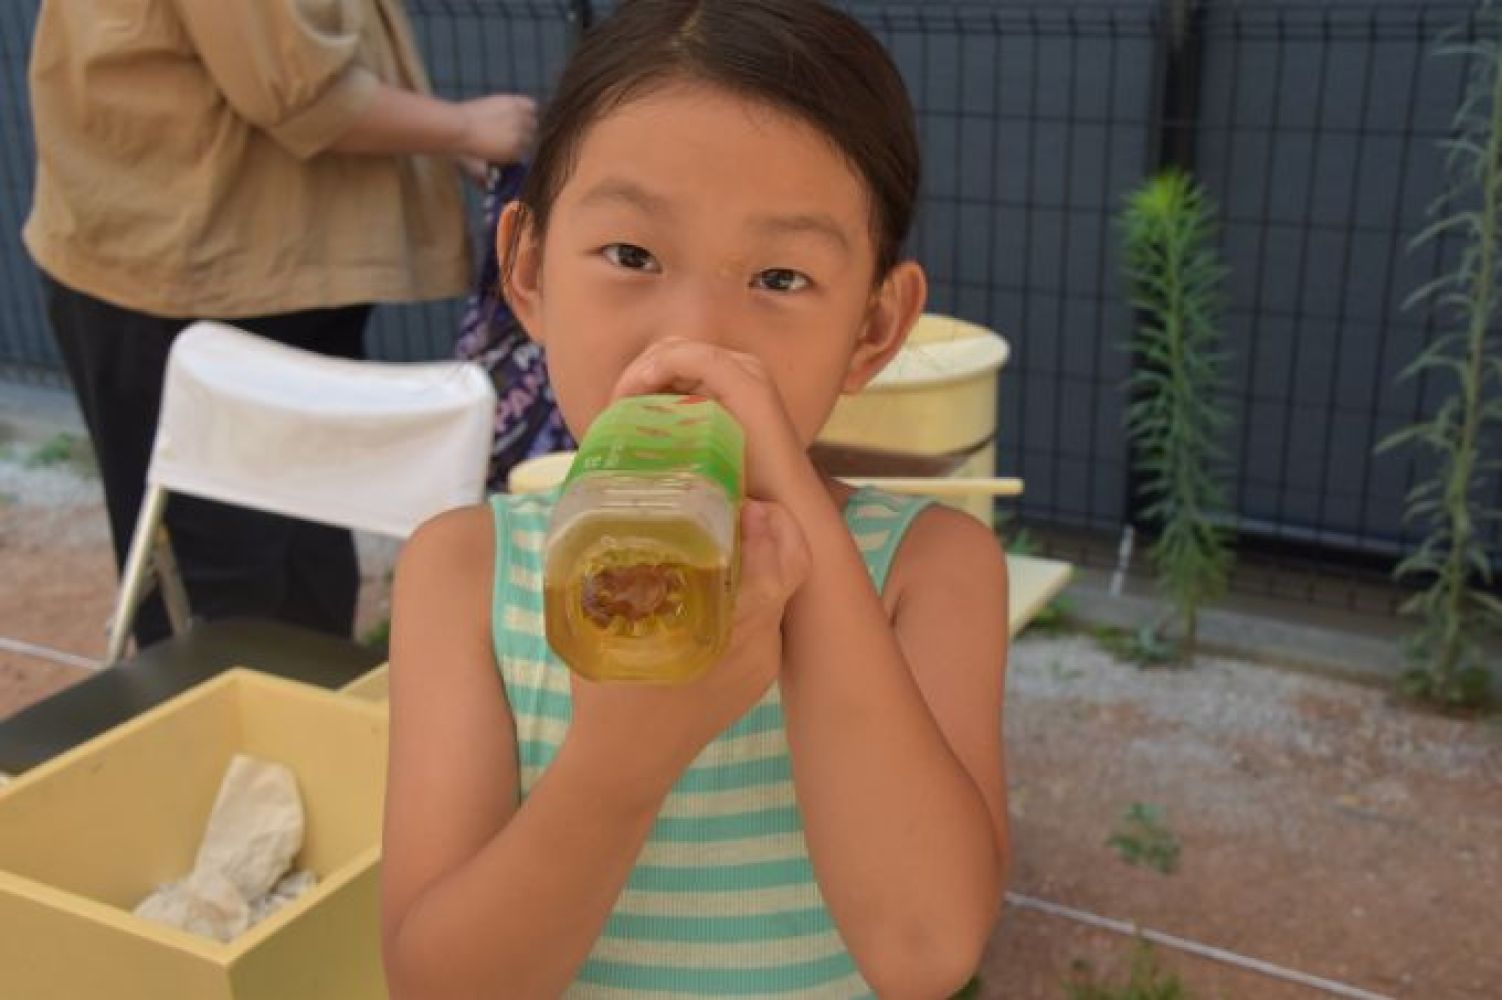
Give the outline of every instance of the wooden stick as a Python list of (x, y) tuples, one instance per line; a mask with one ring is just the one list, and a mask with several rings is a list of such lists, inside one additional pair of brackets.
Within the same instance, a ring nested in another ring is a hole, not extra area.
[(882, 478), (854, 477), (843, 480), (853, 486), (867, 486), (896, 493), (917, 494), (947, 498), (980, 495), (1003, 497), (1013, 497), (1021, 495), (1024, 490), (1024, 481), (1018, 478), (1002, 477), (902, 478)]

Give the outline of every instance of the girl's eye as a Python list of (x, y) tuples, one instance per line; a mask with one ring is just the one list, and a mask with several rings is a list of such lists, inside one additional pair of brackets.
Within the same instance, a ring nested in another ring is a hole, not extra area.
[(784, 293), (803, 290), (810, 285), (810, 279), (802, 273), (789, 269), (769, 269), (758, 274), (754, 282), (757, 287), (764, 288), (771, 291)]
[(655, 259), (650, 252), (636, 245), (621, 243), (609, 245), (603, 248), (603, 254), (608, 261), (615, 265), (626, 269), (642, 271), (656, 271), (660, 269)]

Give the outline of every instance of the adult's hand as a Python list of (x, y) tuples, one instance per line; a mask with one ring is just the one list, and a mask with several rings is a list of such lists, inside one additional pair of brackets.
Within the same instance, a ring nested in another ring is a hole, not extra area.
[(461, 155), (473, 157), (491, 164), (507, 164), (519, 161), (535, 141), (538, 118), (536, 102), (532, 98), (520, 95), (497, 94), (462, 102), (459, 107), (465, 121), (465, 133), (461, 143)]
[(476, 164), (505, 164), (519, 161), (536, 137), (537, 111), (535, 100), (521, 95), (492, 95), (462, 102), (451, 102), (380, 83), (363, 111), (329, 146), (330, 151), (346, 154), (394, 155), (405, 154), (447, 155), (455, 158), (468, 174)]

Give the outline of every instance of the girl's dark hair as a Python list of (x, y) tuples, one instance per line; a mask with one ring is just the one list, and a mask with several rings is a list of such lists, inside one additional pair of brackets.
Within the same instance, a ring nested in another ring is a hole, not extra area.
[(537, 154), (519, 197), (539, 238), (546, 232), (552, 205), (571, 172), (587, 129), (610, 110), (661, 85), (683, 79), (701, 81), (796, 116), (830, 139), (869, 184), (878, 282), (897, 261), (911, 225), (920, 182), (920, 155), (911, 102), (898, 70), (881, 44), (852, 17), (818, 0), (623, 0), (617, 11), (591, 31), (568, 64), (540, 125)]

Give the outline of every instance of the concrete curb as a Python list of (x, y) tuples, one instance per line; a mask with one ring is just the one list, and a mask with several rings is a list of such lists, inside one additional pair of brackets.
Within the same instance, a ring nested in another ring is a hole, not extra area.
[[(1199, 627), (1201, 652), (1213, 656), (1225, 656), (1273, 667), (1340, 679), (1391, 690), (1408, 667), (1401, 646), (1410, 624), (1393, 618), (1350, 614), (1299, 607), (1299, 621), (1267, 614), (1268, 600), (1253, 601), (1233, 595), (1201, 613)], [(1064, 597), (1071, 621), (1081, 626), (1135, 629), (1159, 617), (1164, 606), (1143, 580), (1133, 580), (1119, 596), (1110, 594), (1108, 572), (1086, 568), (1078, 570)], [(1502, 674), (1493, 674), (1494, 693), (1502, 699)]]

